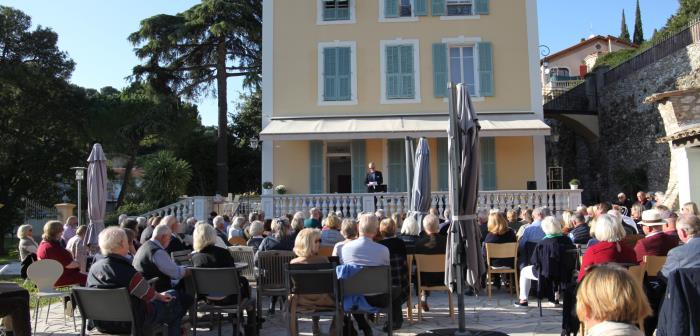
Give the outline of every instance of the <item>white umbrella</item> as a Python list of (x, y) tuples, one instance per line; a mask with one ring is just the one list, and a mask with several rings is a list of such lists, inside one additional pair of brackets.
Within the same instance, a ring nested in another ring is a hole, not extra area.
[(95, 143), (88, 159), (87, 191), (88, 203), (88, 214), (89, 224), (85, 240), (84, 238), (85, 245), (96, 247), (98, 243), (98, 235), (104, 227), (104, 220), (106, 209), (107, 177), (107, 160), (100, 144)]

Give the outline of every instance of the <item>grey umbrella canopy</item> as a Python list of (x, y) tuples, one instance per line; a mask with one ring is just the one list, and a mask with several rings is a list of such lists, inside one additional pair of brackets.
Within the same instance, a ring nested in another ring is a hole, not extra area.
[(466, 86), (459, 84), (455, 86), (450, 85), (450, 120), (448, 128), (448, 151), (450, 204), (453, 216), (448, 238), (446, 252), (446, 261), (445, 284), (454, 291), (459, 293), (458, 304), (459, 331), (465, 331), (463, 292), (465, 285), (471, 286), (477, 292), (480, 288), (480, 280), (485, 271), (484, 261), (480, 244), (480, 232), (476, 218), (476, 214), (479, 179), (479, 131), (480, 127)]
[(409, 198), (409, 215), (415, 217), (419, 224), (430, 209), (431, 199), (430, 167), (429, 146), (426, 138), (421, 137), (418, 143), (413, 162), (413, 178)]
[(107, 180), (107, 160), (100, 144), (96, 143), (93, 147), (88, 159), (87, 189), (88, 205), (87, 209), (89, 222), (86, 238), (84, 241), (86, 245), (90, 245), (95, 248), (98, 243), (98, 236), (104, 227), (104, 221), (106, 206)]

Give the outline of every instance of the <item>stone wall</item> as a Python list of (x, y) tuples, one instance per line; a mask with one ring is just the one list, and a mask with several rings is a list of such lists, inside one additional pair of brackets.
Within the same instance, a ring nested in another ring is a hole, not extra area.
[[(668, 144), (658, 144), (655, 140), (666, 135), (663, 122), (655, 105), (644, 102), (645, 98), (655, 93), (700, 87), (700, 43), (695, 43), (635, 72), (624, 78), (604, 86), (601, 81), (597, 81), (597, 106), (599, 121), (600, 138), (596, 141), (586, 141), (562, 124), (558, 144), (553, 144), (552, 154), (559, 153), (557, 158), (548, 158), (549, 164), (556, 159), (565, 170), (565, 178), (577, 177), (582, 180), (582, 185), (585, 191), (583, 197), (585, 202), (594, 202), (600, 200), (613, 200), (617, 192), (624, 191), (632, 198), (634, 189), (665, 191), (668, 183), (670, 159), (670, 152)], [(587, 80), (594, 80), (602, 73), (592, 73)]]

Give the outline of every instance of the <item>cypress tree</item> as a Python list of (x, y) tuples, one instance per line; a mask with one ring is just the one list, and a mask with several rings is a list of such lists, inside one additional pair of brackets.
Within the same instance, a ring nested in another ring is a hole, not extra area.
[(640, 9), (639, 0), (637, 0), (636, 6), (635, 17), (635, 24), (633, 38), (633, 43), (639, 45), (640, 45), (644, 42), (644, 38), (643, 34), (642, 25), (641, 13)]
[(626, 22), (625, 13), (623, 8), (622, 12), (621, 27), (621, 32), (619, 36), (619, 38), (627, 42), (631, 42), (630, 37), (630, 36)]

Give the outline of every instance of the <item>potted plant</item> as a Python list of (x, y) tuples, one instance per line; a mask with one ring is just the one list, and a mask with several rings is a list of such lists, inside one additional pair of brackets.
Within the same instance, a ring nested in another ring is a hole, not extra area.
[(269, 181), (265, 181), (267, 182), (263, 182), (262, 187), (262, 194), (264, 195), (268, 195), (272, 194), (273, 183)]
[(286, 194), (287, 190), (286, 186), (282, 185), (277, 185), (275, 189), (276, 193), (282, 195), (282, 194)]
[(580, 182), (578, 179), (574, 178), (569, 181), (569, 183), (571, 190), (575, 190), (579, 188)]

